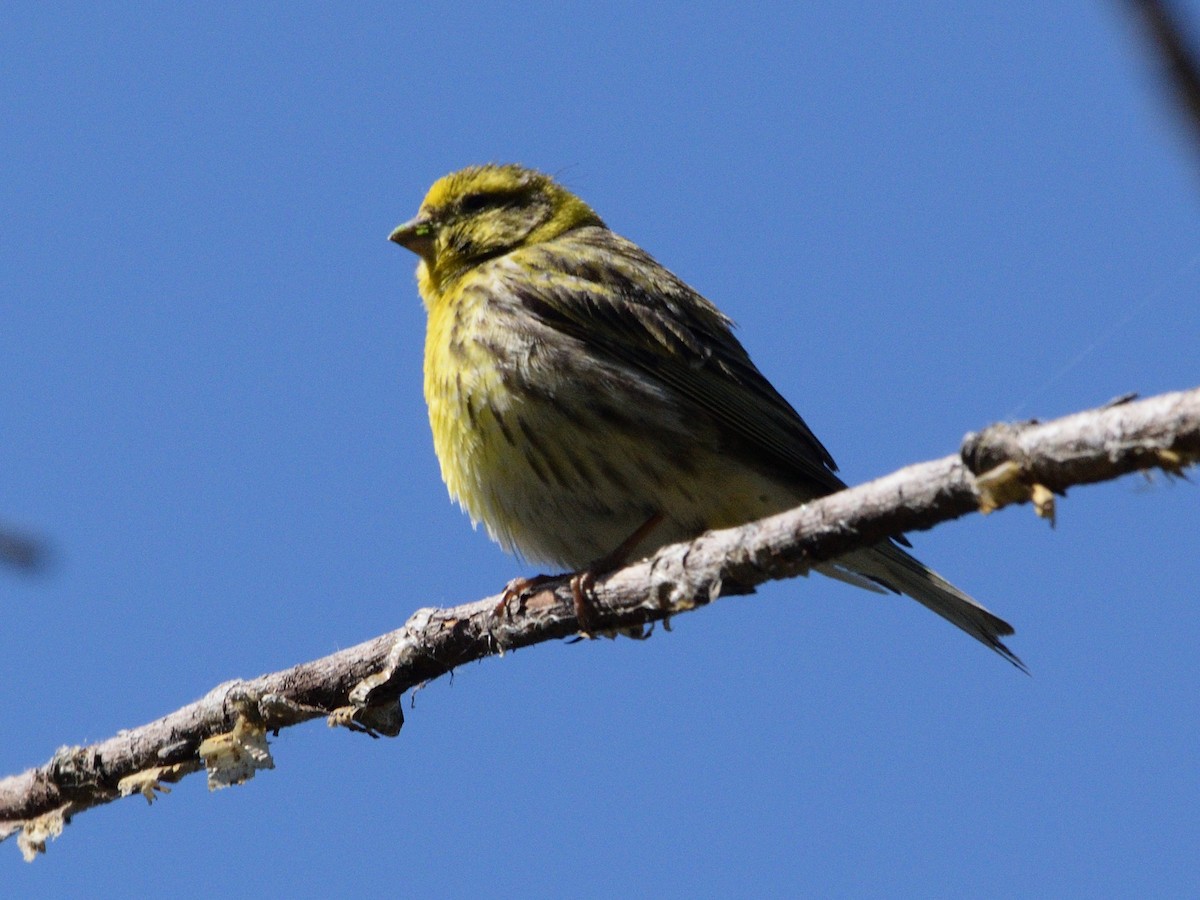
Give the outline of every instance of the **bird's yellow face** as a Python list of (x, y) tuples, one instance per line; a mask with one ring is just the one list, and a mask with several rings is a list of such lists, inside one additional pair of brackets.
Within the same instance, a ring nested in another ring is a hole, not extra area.
[(443, 177), (431, 187), (416, 217), (395, 229), (389, 239), (420, 255), (418, 274), (422, 295), (427, 298), (445, 289), (449, 283), (477, 264), (527, 245), (552, 239), (580, 225), (603, 224), (595, 212), (577, 197), (543, 174), (514, 165), (486, 165), (471, 167)]

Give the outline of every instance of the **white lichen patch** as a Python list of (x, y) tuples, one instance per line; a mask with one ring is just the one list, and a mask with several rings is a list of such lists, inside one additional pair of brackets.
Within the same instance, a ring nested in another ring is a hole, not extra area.
[(207, 772), (209, 790), (215, 790), (243, 783), (253, 777), (258, 769), (274, 769), (274, 762), (268, 747), (265, 729), (260, 725), (250, 722), (245, 716), (239, 716), (233, 729), (229, 732), (212, 736), (201, 743), (198, 752), (204, 762)]

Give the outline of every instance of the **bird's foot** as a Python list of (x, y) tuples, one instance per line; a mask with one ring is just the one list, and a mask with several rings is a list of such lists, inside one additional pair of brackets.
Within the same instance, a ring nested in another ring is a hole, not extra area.
[[(590, 639), (595, 633), (595, 604), (592, 590), (597, 578), (624, 565), (633, 551), (663, 520), (662, 514), (654, 513), (624, 541), (610, 553), (568, 577), (579, 633)], [(529, 591), (561, 580), (564, 576), (543, 574), (530, 577), (518, 577), (509, 581), (502, 592), (500, 601), (493, 610), (493, 618), (497, 620), (507, 619), (513, 603), (520, 601)]]
[[(566, 576), (571, 590), (575, 615), (578, 621), (580, 632), (586, 637), (591, 637), (592, 611), (594, 607), (591, 590), (597, 576), (596, 567), (590, 567), (568, 576), (543, 574), (531, 577), (518, 577), (509, 581), (502, 592), (500, 602), (493, 608), (493, 619), (502, 620), (509, 618), (512, 607), (533, 590), (556, 582), (560, 583)], [(599, 570), (602, 575), (605, 570)]]
[(634, 551), (662, 522), (664, 517), (661, 513), (654, 513), (610, 553), (571, 576), (570, 584), (574, 609), (581, 635), (590, 638), (595, 633), (594, 622), (595, 604), (592, 589), (597, 578), (625, 565)]
[(597, 575), (596, 570), (590, 567), (572, 575), (569, 582), (572, 594), (574, 612), (578, 623), (580, 633), (583, 637), (592, 638), (594, 630), (594, 617), (595, 605), (592, 591)]

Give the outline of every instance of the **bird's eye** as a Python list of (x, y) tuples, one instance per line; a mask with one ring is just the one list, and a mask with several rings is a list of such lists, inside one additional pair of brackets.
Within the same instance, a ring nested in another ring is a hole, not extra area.
[(490, 195), (482, 193), (466, 194), (459, 202), (460, 209), (465, 213), (469, 214), (479, 212), (488, 206), (493, 199)]

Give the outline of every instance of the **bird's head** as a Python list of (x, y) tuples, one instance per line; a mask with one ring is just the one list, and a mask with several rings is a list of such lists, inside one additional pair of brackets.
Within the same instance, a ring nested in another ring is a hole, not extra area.
[(415, 217), (396, 228), (388, 238), (422, 257), (418, 273), (438, 287), (480, 263), (523, 247), (552, 239), (583, 225), (604, 225), (587, 204), (545, 174), (517, 165), (490, 164), (470, 167), (448, 175), (434, 182)]

